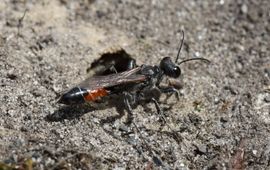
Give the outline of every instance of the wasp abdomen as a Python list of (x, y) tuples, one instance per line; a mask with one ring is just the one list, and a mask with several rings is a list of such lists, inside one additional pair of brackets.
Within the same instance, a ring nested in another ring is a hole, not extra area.
[(81, 104), (87, 101), (94, 101), (99, 98), (107, 95), (108, 93), (108, 91), (103, 88), (98, 89), (94, 90), (89, 90), (85, 88), (77, 87), (75, 87), (73, 88), (61, 96), (58, 102), (64, 104), (68, 105), (77, 104)]
[(94, 101), (99, 98), (104, 96), (108, 95), (108, 91), (106, 89), (102, 88), (94, 90), (89, 90), (87, 95), (84, 95), (84, 100), (87, 101)]
[(74, 104), (80, 104), (85, 102), (84, 97), (84, 95), (87, 95), (88, 93), (87, 89), (81, 88), (79, 87), (75, 87), (73, 88), (67, 92), (63, 94), (60, 98), (58, 102), (60, 103), (69, 105)]

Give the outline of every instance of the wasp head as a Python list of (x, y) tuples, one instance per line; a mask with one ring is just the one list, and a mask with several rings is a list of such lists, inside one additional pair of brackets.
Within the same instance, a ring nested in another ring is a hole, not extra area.
[(160, 63), (160, 68), (164, 73), (166, 75), (170, 77), (175, 78), (179, 77), (181, 73), (181, 70), (179, 66), (178, 66), (172, 61), (170, 57), (166, 57), (162, 59)]

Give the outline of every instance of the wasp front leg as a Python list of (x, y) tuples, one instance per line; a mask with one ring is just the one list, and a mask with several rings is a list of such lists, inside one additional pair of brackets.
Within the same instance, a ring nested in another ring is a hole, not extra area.
[(151, 100), (154, 104), (156, 108), (158, 114), (162, 120), (168, 127), (172, 132), (172, 134), (175, 139), (179, 144), (182, 140), (181, 136), (179, 136), (177, 132), (168, 124), (164, 115), (163, 112), (162, 112), (160, 107), (159, 104), (155, 98), (151, 98)]
[(167, 100), (170, 96), (171, 97), (172, 94), (174, 94), (178, 101), (179, 99), (180, 101), (180, 96), (179, 98), (180, 94), (179, 91), (175, 88), (171, 86), (167, 87), (158, 87), (159, 89), (162, 93), (166, 93), (167, 95)]
[(170, 86), (166, 87), (161, 86), (161, 83), (164, 77), (164, 74), (160, 74), (157, 79), (156, 86), (160, 91), (161, 93), (165, 93), (168, 94), (167, 97), (166, 101), (172, 94), (175, 94), (175, 96), (177, 99), (177, 100), (181, 99), (179, 97), (180, 95), (178, 89), (177, 90), (174, 86)]

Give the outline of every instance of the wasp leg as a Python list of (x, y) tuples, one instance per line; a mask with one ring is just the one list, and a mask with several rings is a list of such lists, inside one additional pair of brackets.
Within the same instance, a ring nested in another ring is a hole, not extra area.
[(161, 92), (163, 93), (167, 93), (168, 95), (167, 99), (173, 94), (175, 94), (175, 98), (176, 96), (177, 100), (180, 100), (180, 96), (179, 98), (180, 95), (179, 92), (176, 88), (169, 86), (171, 87), (158, 87)]
[(132, 109), (130, 104), (130, 100), (134, 100), (134, 96), (132, 94), (125, 92), (124, 95), (124, 104), (128, 113), (127, 124), (130, 124), (133, 120), (133, 116)]
[(162, 118), (163, 122), (165, 122), (167, 125), (166, 120), (163, 114), (162, 113), (161, 109), (159, 105), (159, 104), (155, 98), (151, 98), (151, 100), (155, 105), (157, 112), (158, 115)]
[(173, 130), (173, 129), (167, 122), (165, 117), (160, 108), (159, 104), (155, 98), (151, 98), (151, 100), (155, 105), (158, 115), (161, 117), (164, 122), (172, 132), (172, 134), (176, 141), (179, 143), (183, 140), (182, 139), (178, 134), (177, 131)]
[(164, 77), (163, 75), (160, 75), (160, 78), (159, 76), (157, 80), (156, 87), (163, 93), (172, 93), (170, 94), (168, 95), (167, 100), (171, 95), (171, 94), (175, 94), (175, 97), (178, 99), (176, 100), (180, 100), (179, 95), (180, 97), (179, 91), (175, 88), (171, 86), (167, 87), (161, 87), (160, 84)]
[(130, 104), (129, 99), (133, 99), (135, 97), (131, 95), (133, 94), (131, 94), (126, 92), (124, 94), (124, 101), (126, 108), (126, 109), (128, 113), (128, 122), (127, 122), (128, 124), (132, 123), (136, 129), (137, 133), (139, 133), (139, 134), (143, 140), (146, 145), (147, 143), (147, 147), (148, 146), (147, 142), (146, 142), (141, 133), (141, 132), (133, 120), (133, 116), (132, 109)]
[[(134, 121), (132, 121), (132, 123), (140, 137), (140, 138), (142, 141), (142, 142), (148, 151), (151, 155), (154, 162), (157, 166), (161, 166), (166, 168), (164, 169), (169, 169), (167, 168), (168, 166), (163, 163), (161, 159), (155, 152), (152, 148), (151, 146), (146, 140), (143, 136), (137, 125), (136, 125)], [(134, 95), (133, 97), (133, 95), (128, 93), (124, 93), (124, 100), (125, 104), (128, 114), (132, 116), (132, 109), (130, 104), (129, 99), (132, 99), (134, 103), (135, 101), (136, 103), (136, 99)], [(134, 147), (137, 148), (137, 146)]]
[(109, 68), (110, 71), (114, 73), (118, 73), (118, 72), (114, 65), (111, 65)]

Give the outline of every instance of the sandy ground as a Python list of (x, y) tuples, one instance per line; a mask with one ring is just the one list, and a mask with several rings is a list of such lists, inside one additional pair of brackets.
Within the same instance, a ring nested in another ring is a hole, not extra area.
[[(270, 4), (268, 0), (219, 0), (215, 1), (153, 0), (146, 1), (122, 0), (92, 0), (69, 1), (65, 0), (44, 0), (40, 1), (24, 0), (3, 0), (0, 4), (0, 143), (0, 168), (18, 166), (37, 169), (115, 169), (119, 168), (136, 169), (230, 169), (270, 169), (270, 139), (269, 135), (270, 111)], [(210, 65), (199, 62), (192, 62), (181, 65), (182, 73), (181, 79), (184, 84), (179, 102), (173, 96), (166, 102), (160, 99), (160, 105), (166, 117), (167, 125), (163, 125), (153, 105), (149, 103), (146, 107), (139, 106), (134, 109), (134, 121), (140, 130), (141, 136), (132, 125), (125, 125), (126, 114), (120, 119), (102, 124), (101, 122), (114, 115), (119, 114), (114, 107), (98, 108), (94, 109), (90, 106), (66, 107), (56, 104), (56, 99), (59, 94), (87, 77), (87, 69), (94, 60), (99, 58), (100, 54), (111, 48), (123, 48), (136, 59), (138, 64), (158, 64), (161, 58), (168, 56), (176, 57), (181, 30), (185, 30), (185, 40), (180, 59), (195, 57), (204, 57), (211, 61)], [(175, 136), (176, 131), (183, 140), (178, 140)]]

